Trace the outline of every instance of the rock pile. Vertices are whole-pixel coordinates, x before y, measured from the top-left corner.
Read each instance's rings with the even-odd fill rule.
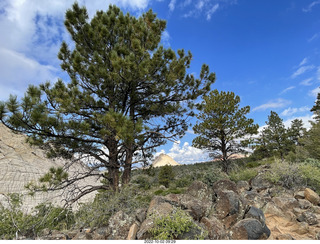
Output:
[[[246,239],[252,240],[263,239],[267,239],[270,235],[270,230],[266,224],[266,220],[262,210],[251,205],[241,196],[235,183],[228,180],[217,181],[212,190],[204,183],[196,181],[192,184],[184,194],[170,194],[164,197],[160,196],[155,196],[151,201],[148,209],[138,209],[132,216],[120,211],[110,218],[108,226],[101,229],[65,233],[62,237],[60,233],[52,233],[41,238],[46,239],[93,239],[126,240],[134,240],[153,239],[150,231],[155,225],[154,220],[155,216],[163,216],[170,215],[178,209],[182,209],[186,213],[191,216],[194,224],[197,228],[191,229],[188,233],[184,233],[177,238],[180,239],[197,239],[200,233],[205,233],[205,239],[227,239],[231,240]]]
[[[103,228],[72,231],[63,233],[55,231],[43,235],[40,239],[83,239],[87,240],[96,239],[123,240],[139,240],[152,238],[150,231],[154,226],[154,216],[163,216],[170,215],[178,209],[182,209],[186,213],[190,215],[194,224],[199,227],[179,236],[179,239],[195,239],[202,233],[206,233],[205,239],[236,240],[242,239],[257,240],[261,239],[278,240],[303,240],[307,239],[314,240],[320,240],[320,196],[309,188],[293,190],[287,190],[273,186],[259,175],[250,182],[241,181],[236,184],[228,180],[221,180],[215,183],[212,189],[201,182],[194,182],[184,194],[170,194],[166,196],[155,196],[151,201],[147,209],[139,209],[129,215],[121,211],[110,218],[108,226]]]

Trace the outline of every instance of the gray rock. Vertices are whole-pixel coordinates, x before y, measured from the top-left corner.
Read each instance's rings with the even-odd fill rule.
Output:
[[[251,218],[256,219],[261,223],[264,225],[265,225],[265,216],[262,210],[257,208],[253,206],[252,205],[249,209],[249,211],[245,214],[245,218]]]
[[[316,215],[310,211],[306,211],[304,212],[299,216],[298,216],[297,220],[300,222],[305,222],[309,224],[310,225],[314,225],[318,224],[318,220]]]
[[[119,211],[109,219],[107,231],[106,232],[109,240],[125,240],[127,237],[130,228],[134,222],[135,219],[131,216],[128,215],[122,211]]]
[[[232,228],[230,232],[230,238],[233,240],[259,240],[268,239],[271,233],[269,229],[266,225],[261,224],[261,222],[256,219],[248,218],[249,219],[244,219],[236,223]]]

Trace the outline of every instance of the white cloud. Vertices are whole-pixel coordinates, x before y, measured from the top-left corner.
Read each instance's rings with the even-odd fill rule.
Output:
[[[162,34],[161,40],[162,44],[166,47],[170,47],[170,40],[171,38],[169,33],[166,29]]]
[[[306,78],[308,79],[304,79],[304,80],[300,82],[300,85],[308,86],[312,85],[311,80],[312,82],[313,78]]]
[[[311,96],[315,98],[317,97],[318,93],[320,93],[320,87],[318,87],[310,91],[309,92],[309,96]]]
[[[0,28],[2,32],[0,36],[0,65],[1,95],[0,99],[6,99],[11,92],[19,95],[24,92],[28,84],[36,84],[51,80],[60,75],[59,61],[57,57],[62,39],[68,41],[70,37],[66,31],[63,22],[66,10],[72,7],[74,0],[57,0],[53,1],[25,0],[2,0],[0,3]],[[80,6],[86,5],[90,17],[94,16],[97,10],[107,10],[110,4],[116,4],[121,7],[136,11],[140,11],[146,8],[151,0],[98,0],[92,1],[78,0]]]
[[[303,124],[303,127],[307,129],[310,129],[311,128],[311,124],[310,121],[315,121],[314,119],[314,115],[310,114],[306,115],[298,117],[293,117],[289,119],[288,119],[283,122],[286,128],[292,127],[291,126],[291,122],[296,119],[302,120]]]
[[[309,58],[305,58],[300,62],[299,66],[302,66],[307,63],[308,59]]]
[[[319,33],[314,34],[311,38],[310,38],[306,41],[311,42],[315,40],[319,37]]]
[[[14,94],[22,96],[27,87],[31,83],[37,83],[37,84],[45,82],[47,80],[55,79],[55,75],[56,70],[53,66],[47,65],[43,65],[36,61],[27,57],[23,54],[11,50],[0,48],[1,86],[1,91],[0,100],[7,100],[10,94]]]
[[[297,69],[292,75],[291,78],[295,78],[300,75],[301,75],[306,72],[315,68],[315,66],[313,65],[309,65],[305,66],[302,66]]]
[[[219,4],[215,4],[207,13],[207,20],[210,20],[213,13],[214,13],[218,10],[219,6]]]
[[[176,2],[176,0],[171,0],[168,6],[170,11],[174,11]]]
[[[320,0],[316,0],[318,1],[314,1],[305,8],[302,9],[303,12],[308,12],[312,11],[312,8],[317,5],[320,4]]]
[[[188,142],[186,142],[182,145],[179,144],[181,144],[180,140],[178,143],[174,143],[172,147],[169,151],[169,153],[166,153],[164,149],[160,151],[155,154],[155,157],[161,154],[161,153],[165,153],[171,157],[176,161],[181,164],[190,164],[200,162],[208,161],[209,157],[208,153],[203,150],[190,146]]]
[[[297,113],[302,113],[309,112],[310,110],[310,108],[306,106],[298,108],[292,108],[290,107],[284,110],[280,115],[283,116],[291,116]]]
[[[291,102],[287,100],[279,98],[279,99],[272,100],[266,103],[256,107],[252,109],[253,113],[255,111],[264,111],[268,109],[272,109],[284,107],[290,104]]]
[[[286,93],[291,90],[295,88],[295,86],[291,86],[283,90],[280,94],[282,94]]]

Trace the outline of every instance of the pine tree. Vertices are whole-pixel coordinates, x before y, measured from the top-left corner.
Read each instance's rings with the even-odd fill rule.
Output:
[[[319,122],[320,120],[320,93],[319,94],[318,92],[317,99],[314,106],[312,107],[310,111],[314,113],[316,121]]]
[[[264,128],[260,137],[258,140],[258,145],[262,145],[268,153],[270,155],[279,155],[283,161],[285,155],[289,152],[292,144],[288,138],[288,134],[282,119],[279,116],[276,112],[272,111],[268,117],[268,121],[266,121],[266,127]]]
[[[193,115],[192,109],[197,98],[207,93],[215,79],[215,74],[210,72],[207,65],[202,66],[199,79],[187,73],[193,54],[182,49],[175,52],[171,48],[165,49],[160,43],[162,34],[166,27],[166,22],[157,18],[151,9],[137,18],[128,14],[124,14],[117,6],[110,5],[108,11],[98,11],[90,21],[86,8],[75,3],[66,13],[65,25],[74,43],[70,46],[66,42],[62,43],[58,57],[61,61],[61,68],[70,76],[70,83],[60,80],[52,85],[48,82],[39,86],[30,86],[21,102],[14,96],[10,96],[9,101],[0,103],[0,118],[3,124],[16,131],[22,132],[30,136],[30,142],[40,145],[49,152],[50,156],[68,158],[90,156],[91,164],[87,174],[80,177],[87,177],[93,174],[98,174],[110,183],[113,190],[118,190],[120,170],[123,169],[122,180],[124,184],[129,182],[132,164],[148,159],[156,147],[162,145],[170,138],[179,138],[184,135],[188,125],[187,118]],[[94,169],[107,168],[108,174],[97,173]],[[85,194],[98,189],[98,187],[89,187]],[[69,178],[64,184],[71,184]],[[102,189],[108,187],[103,184]],[[81,178],[71,181],[75,182]]]
[[[201,111],[197,116],[198,120],[197,124],[193,127],[194,132],[199,135],[193,141],[193,146],[199,148],[204,149],[209,151],[211,156],[215,159],[219,159],[222,163],[224,172],[228,173],[230,161],[230,157],[235,154],[244,152],[244,148],[249,144],[249,140],[245,139],[247,137],[257,133],[258,125],[253,124],[253,119],[246,118],[246,116],[250,111],[250,107],[246,106],[240,109],[240,97],[235,95],[233,92],[227,92],[221,91],[219,94],[218,90],[213,90],[208,96],[204,96],[201,106]]]

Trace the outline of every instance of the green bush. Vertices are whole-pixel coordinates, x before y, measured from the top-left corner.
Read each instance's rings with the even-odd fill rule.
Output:
[[[127,186],[123,188],[118,192],[108,191],[102,192],[97,195],[92,203],[83,204],[75,215],[76,215],[76,225],[79,227],[97,227],[106,226],[111,216],[117,212],[121,210],[128,214],[132,214],[136,209],[148,206],[151,198],[150,193],[147,191],[139,189],[133,185],[131,186]]]
[[[194,223],[190,215],[189,215],[182,210],[178,208],[173,214],[164,216],[154,216],[154,227],[149,231],[152,235],[152,239],[157,240],[170,240],[179,239],[183,234],[188,232],[192,229],[198,229],[201,234],[196,239],[204,239],[207,233],[205,232],[198,226]]]
[[[305,185],[309,187],[314,189],[319,195],[320,193],[320,168],[318,167],[316,167],[312,164],[304,163],[299,166],[299,167],[301,174],[301,176],[303,180]]]
[[[230,176],[230,180],[237,182],[240,181],[249,181],[249,180],[254,178],[258,173],[256,169],[252,168],[244,168],[236,170],[235,170],[231,172],[229,176]]]
[[[301,172],[299,168],[299,164],[295,163],[281,162],[277,162],[272,164],[270,169],[265,175],[265,179],[273,183],[284,187],[290,189],[294,187],[303,185],[303,180]]]
[[[74,218],[73,214],[70,210],[59,207],[55,207],[51,204],[47,205],[43,204],[36,206],[34,214],[26,214],[22,211],[21,207],[22,205],[21,196],[17,194],[9,194],[8,197],[9,207],[7,208],[0,206],[0,235],[1,239],[13,239],[19,236],[24,236],[32,238],[38,235],[42,230],[46,228],[59,230],[66,229],[70,228],[74,223]]]
[[[151,177],[147,175],[142,175],[142,174],[140,175],[135,176],[137,177],[133,177],[131,182],[138,185],[139,188],[142,189],[146,190],[150,189],[152,184],[151,179]]]
[[[212,168],[212,167],[206,171],[203,172],[202,177],[200,177],[196,180],[199,180],[211,187],[212,187],[215,182],[222,179],[228,179],[229,177],[226,173],[222,172],[223,171],[219,168]]]

